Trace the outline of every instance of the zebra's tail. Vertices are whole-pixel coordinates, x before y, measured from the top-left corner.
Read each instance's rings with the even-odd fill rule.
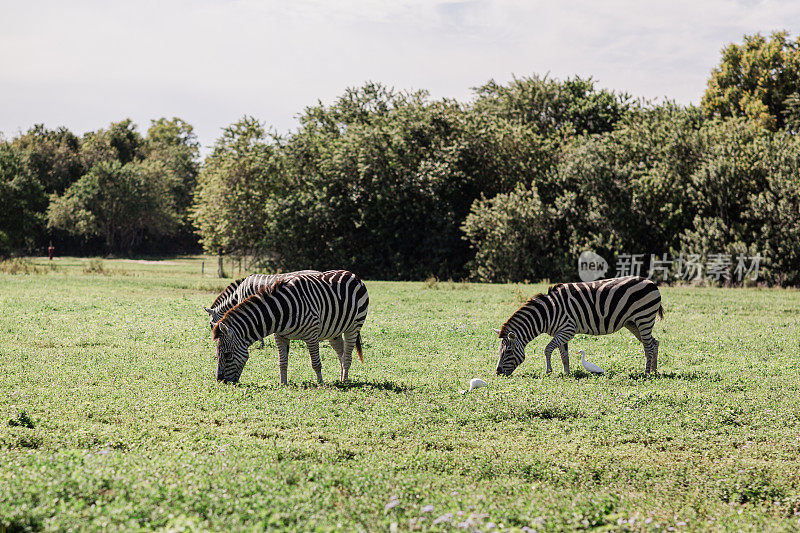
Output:
[[[663,309],[663,305],[660,305],[657,314],[658,312],[658,316],[662,321],[663,319],[664,312]]]
[[[355,343],[355,347],[358,354],[359,358],[362,363],[364,362],[362,347],[361,340],[361,338],[360,331],[357,335]]]

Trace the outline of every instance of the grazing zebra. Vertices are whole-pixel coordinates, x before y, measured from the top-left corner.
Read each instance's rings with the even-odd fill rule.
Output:
[[[648,279],[634,276],[584,283],[558,284],[550,288],[547,294],[535,295],[510,317],[500,330],[496,330],[501,340],[497,373],[509,376],[523,362],[525,346],[539,334],[549,333],[553,338],[545,349],[546,371],[552,373],[551,354],[555,347],[559,349],[565,374],[570,373],[567,343],[577,334],[603,335],[615,332],[624,326],[633,333],[643,345],[646,359],[645,373],[657,371],[658,341],[651,335],[656,315],[663,317],[660,293],[655,283]]]
[[[305,341],[318,382],[322,383],[321,363],[318,341],[328,339],[339,357],[342,381],[348,380],[353,347],[357,350],[359,357],[363,362],[360,331],[366,318],[369,301],[366,287],[356,275],[344,270],[321,272],[278,278],[269,287],[263,288],[228,311],[212,329],[212,337],[217,341],[217,379],[228,382],[238,382],[249,355],[248,348],[256,341],[274,333],[279,353],[280,384],[287,384],[289,340],[298,339]]]

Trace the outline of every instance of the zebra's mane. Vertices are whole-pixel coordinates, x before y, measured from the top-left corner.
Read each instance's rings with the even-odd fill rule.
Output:
[[[214,308],[219,304],[237,288],[243,282],[245,278],[240,279],[236,280],[227,286],[216,298],[213,302],[210,307]]]
[[[510,317],[501,327],[498,336],[503,337],[507,334],[509,325],[514,316],[521,310],[529,306],[538,300],[548,297],[555,291],[562,287],[564,283],[558,283],[548,288],[547,293],[538,293],[531,297],[516,311]]]
[[[223,316],[214,326],[212,330],[212,339],[218,339],[220,335],[219,330],[219,324],[226,320],[229,316],[241,307],[255,299],[259,299],[264,296],[275,294],[280,289],[287,284],[288,280],[284,278],[277,278],[274,282],[267,286],[259,288],[255,293],[242,301],[227,311]]]

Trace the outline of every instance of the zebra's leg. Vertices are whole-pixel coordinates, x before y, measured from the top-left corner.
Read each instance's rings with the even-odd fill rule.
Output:
[[[334,350],[341,364],[343,354],[344,346],[342,336],[337,336],[339,337],[332,338],[328,340],[329,344]]]
[[[648,354],[646,346],[643,340],[639,330],[636,324],[632,322],[626,322],[625,326],[642,344],[644,348],[644,353],[646,360],[646,366],[645,373],[648,372],[651,365],[650,362],[650,357]]]
[[[546,373],[548,374],[552,373],[551,358],[551,354],[555,347],[555,339],[552,339],[550,343],[549,342],[545,349]]]
[[[625,326],[641,343],[642,341],[641,336],[637,327],[633,322],[627,322],[626,324],[625,322]]]
[[[563,367],[565,374],[570,374],[569,356],[568,349],[568,342],[563,344],[559,345],[559,349]]]
[[[653,364],[652,359],[653,358],[652,351],[651,340],[643,340],[644,348],[645,352],[646,362],[645,374],[650,374]]]
[[[657,362],[655,361],[658,342],[652,337],[652,324],[647,325],[641,324],[636,327],[638,328],[640,335],[640,339],[644,347],[646,360],[646,364],[645,375],[651,372],[654,372],[657,367]]]
[[[278,350],[279,356],[280,385],[287,385],[288,382],[287,377],[288,364],[289,348],[289,340],[282,336],[275,334],[275,338]]]
[[[659,342],[654,337],[652,341],[653,342],[651,362],[651,371],[656,374],[657,371],[657,364],[658,352]]]
[[[341,379],[343,382],[349,380],[349,370],[352,360],[352,353],[359,333],[357,332],[350,332],[343,335],[343,353],[341,361]]]
[[[319,385],[323,383],[322,374],[322,364],[321,359],[319,353],[319,339],[311,339],[305,341],[307,345],[309,352],[311,361],[312,369],[315,371]]]
[[[545,349],[547,373],[552,373],[551,360],[551,352],[558,347],[560,351],[565,374],[570,374],[568,352],[565,356],[565,351],[562,351],[562,344],[565,350],[567,344],[574,336],[574,331],[571,329],[562,329],[557,332]]]

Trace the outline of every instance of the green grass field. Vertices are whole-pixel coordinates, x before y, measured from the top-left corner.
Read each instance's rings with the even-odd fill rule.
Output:
[[[107,261],[90,269],[84,260],[66,258],[51,269],[38,259],[38,273],[0,276],[0,531],[99,529],[235,530],[263,528],[285,530],[533,530],[788,531],[800,529],[800,292],[789,290],[662,288],[666,319],[655,326],[660,343],[659,376],[645,378],[642,348],[627,330],[605,337],[578,337],[569,347],[573,354],[583,347],[589,359],[610,371],[603,377],[590,376],[580,370],[565,378],[555,354],[553,375],[544,375],[543,349],[550,337],[536,339],[527,349],[528,358],[511,379],[494,376],[498,344],[493,332],[525,299],[545,286],[367,282],[372,304],[363,333],[366,363],[353,362],[352,383],[337,383],[338,361],[327,343],[322,349],[325,386],[316,386],[305,345],[292,343],[288,387],[279,388],[276,347],[269,341],[264,351],[253,349],[239,385],[218,384],[207,316],[202,310],[229,281],[200,276],[199,258],[177,259],[159,263]],[[490,388],[459,394],[472,376],[487,379]]]

